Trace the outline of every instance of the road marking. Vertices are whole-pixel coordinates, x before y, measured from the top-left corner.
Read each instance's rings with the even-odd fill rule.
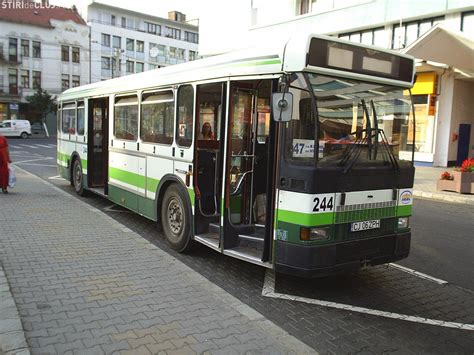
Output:
[[[57,165],[45,164],[29,163],[25,162],[21,162],[19,163],[15,163],[18,164],[32,166],[37,166],[48,167],[52,167],[57,168]]]
[[[36,146],[46,148],[54,148],[55,146],[50,145],[36,144],[34,145]]]
[[[48,177],[48,179],[53,180],[64,180],[61,176],[57,175],[56,176]]]
[[[20,161],[16,161],[12,163],[13,165],[18,164],[33,162],[37,161],[46,160],[51,160],[55,158],[49,157],[42,157],[42,158],[26,160]]]
[[[347,304],[337,303],[329,301],[320,300],[285,294],[275,292],[275,275],[273,271],[267,269],[261,296],[272,298],[294,301],[317,305],[319,306],[343,310],[382,317],[413,322],[418,323],[456,329],[467,330],[474,331],[474,324],[469,324],[452,322],[432,319],[421,317],[376,310],[363,307],[354,306]]]
[[[25,148],[39,149],[39,148],[33,145],[19,144],[19,146],[21,146]]]
[[[434,282],[441,285],[445,285],[449,283],[448,282],[444,280],[422,273],[417,271],[397,264],[391,263],[390,262],[389,266],[407,273],[418,277],[424,279]]]

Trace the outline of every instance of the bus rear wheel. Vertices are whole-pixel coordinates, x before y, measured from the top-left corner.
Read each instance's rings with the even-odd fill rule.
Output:
[[[191,212],[186,200],[187,197],[182,190],[176,184],[172,184],[165,192],[161,208],[161,224],[167,240],[172,248],[180,252],[188,251],[192,247],[191,232]]]
[[[83,185],[83,177],[82,166],[80,160],[81,159],[76,158],[74,161],[73,165],[72,174],[72,181],[75,191],[79,196],[83,196],[85,195],[85,191]]]

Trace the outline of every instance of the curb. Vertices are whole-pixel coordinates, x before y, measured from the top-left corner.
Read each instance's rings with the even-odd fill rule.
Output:
[[[3,266],[0,262],[0,354],[10,355],[30,355],[30,351],[27,343],[21,321],[18,312],[17,307],[11,293],[9,284],[4,271]]]
[[[427,192],[416,190],[414,190],[412,194],[416,197],[422,197],[422,198],[435,200],[447,202],[465,204],[474,205],[474,198],[472,197],[454,196],[446,195],[442,193],[432,192]]]

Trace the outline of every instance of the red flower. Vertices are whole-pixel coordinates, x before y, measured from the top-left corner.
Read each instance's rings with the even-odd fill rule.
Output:
[[[453,180],[453,176],[447,171],[446,171],[442,173],[441,176],[441,180]]]
[[[459,171],[464,172],[474,172],[474,158],[469,158],[464,161],[463,162]]]

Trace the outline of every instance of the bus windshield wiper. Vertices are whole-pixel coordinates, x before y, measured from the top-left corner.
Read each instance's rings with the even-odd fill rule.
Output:
[[[383,129],[378,129],[378,120],[374,102],[372,99],[370,103],[373,113],[375,129],[375,139],[374,156],[374,160],[376,160],[379,141],[378,139],[380,135],[382,141],[382,145],[385,149],[386,153],[387,154],[392,165],[396,170],[399,170],[399,166],[396,158],[393,152],[390,147],[388,140]]]

